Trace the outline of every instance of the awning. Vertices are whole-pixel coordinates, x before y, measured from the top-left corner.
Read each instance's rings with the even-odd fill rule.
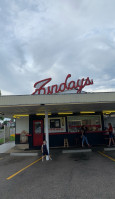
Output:
[[[73,112],[90,111],[100,112],[105,110],[109,110],[114,111],[115,109],[115,92],[107,92],[105,93],[92,93],[72,94],[62,94],[44,95],[25,95],[17,96],[19,95],[5,96],[0,96],[0,112],[1,116],[2,114],[6,117],[11,117],[15,114],[28,114],[45,113],[46,108],[49,112],[53,113],[64,112],[69,112],[69,111]]]

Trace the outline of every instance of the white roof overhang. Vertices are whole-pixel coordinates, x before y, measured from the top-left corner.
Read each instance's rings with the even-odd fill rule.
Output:
[[[66,112],[70,111],[74,112],[87,111],[92,111],[99,112],[105,110],[115,110],[115,92],[107,93],[109,92],[106,93],[92,93],[72,94],[66,94],[40,95],[25,95],[17,96],[19,95],[13,96],[0,96],[0,113],[5,115],[3,116],[7,117],[11,117],[15,114],[29,114],[44,113],[46,109],[51,113]]]

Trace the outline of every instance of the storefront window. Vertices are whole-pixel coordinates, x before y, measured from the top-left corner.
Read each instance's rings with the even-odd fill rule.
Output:
[[[49,133],[57,133],[60,132],[58,133],[65,132],[66,132],[66,126],[65,121],[65,117],[59,117],[55,118],[48,118],[48,127]]]
[[[50,129],[53,128],[61,128],[60,121],[60,119],[50,119]]]
[[[97,131],[101,130],[101,119],[100,115],[91,116],[87,115],[83,116],[81,115],[79,116],[68,116],[67,119],[68,128],[68,132],[79,132],[81,128],[82,124],[83,125],[87,126],[89,132],[90,131]]]

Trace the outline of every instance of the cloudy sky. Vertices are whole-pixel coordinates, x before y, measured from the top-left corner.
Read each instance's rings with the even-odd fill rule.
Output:
[[[31,94],[34,90],[34,83],[43,79],[51,77],[52,79],[51,84],[58,84],[64,82],[67,74],[71,74],[71,80],[75,80],[88,77],[94,81],[94,85],[87,87],[84,91],[115,91],[115,0],[9,0],[0,0],[0,88],[3,96],[12,94],[15,95]]]

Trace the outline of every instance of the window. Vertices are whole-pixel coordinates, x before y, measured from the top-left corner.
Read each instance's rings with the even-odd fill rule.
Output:
[[[65,132],[66,132],[65,117],[57,117],[53,118],[48,118],[48,127],[49,133],[57,133],[60,132],[58,133]]]
[[[92,115],[88,116],[90,115],[84,115],[86,116],[79,115],[81,116],[68,116],[67,119],[68,128],[68,132],[79,132],[82,125],[86,125],[89,131],[97,131],[101,130],[101,119],[100,115]]]
[[[60,128],[61,127],[60,124],[60,119],[51,119],[50,122],[50,128]]]

